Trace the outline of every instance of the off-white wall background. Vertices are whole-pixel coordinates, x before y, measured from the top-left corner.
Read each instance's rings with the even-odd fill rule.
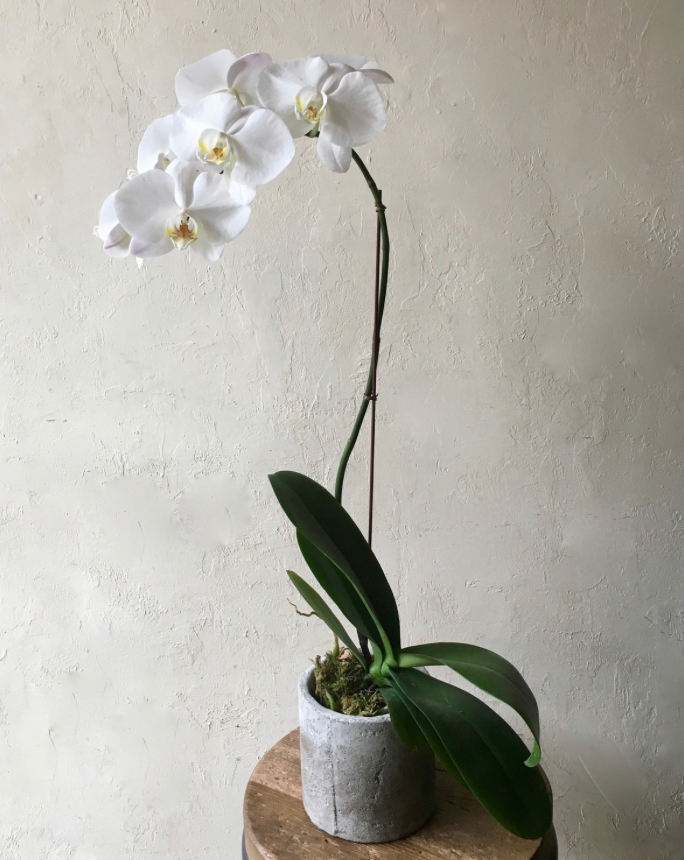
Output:
[[[145,124],[171,109],[176,68],[224,45],[239,53],[261,48],[281,59],[317,51],[364,51],[394,74],[387,134],[364,151],[385,193],[395,250],[381,372],[378,552],[397,588],[411,640],[450,638],[473,641],[510,655],[539,694],[563,856],[575,860],[662,860],[681,856],[684,840],[683,668],[684,293],[682,286],[684,11],[680,0],[496,0],[222,3],[143,0],[2,2],[0,181],[2,223],[0,473],[0,855],[7,860],[220,860],[237,856],[243,788],[258,757],[296,722],[295,682],[310,657],[328,644],[323,626],[294,616],[284,566],[301,566],[291,536],[265,482],[268,471],[295,467],[330,483],[367,367],[374,211],[358,174],[336,177],[319,167],[307,140],[285,175],[261,194],[248,230],[212,269],[175,254],[144,267],[104,257],[91,233],[100,202],[125,176]],[[346,500],[359,519],[365,517],[365,459],[355,460]]]

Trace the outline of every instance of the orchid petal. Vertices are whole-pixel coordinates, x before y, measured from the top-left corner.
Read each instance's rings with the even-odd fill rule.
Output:
[[[393,77],[385,71],[381,70],[377,62],[371,61],[367,62],[365,57],[361,55],[329,54],[323,54],[322,57],[331,65],[346,65],[357,71],[362,71],[372,80],[377,84],[389,84],[394,83]]]
[[[143,135],[138,149],[137,168],[139,174],[151,169],[165,169],[174,157],[170,140],[171,131],[174,120],[174,115],[167,116],[154,120],[147,128]]]
[[[347,147],[339,146],[330,142],[323,137],[319,137],[317,145],[317,153],[323,165],[328,169],[334,172],[339,173],[347,172],[350,166],[352,147]]]
[[[364,144],[378,136],[384,130],[386,123],[386,110],[384,102],[376,84],[362,72],[352,72],[344,76],[334,93],[329,97],[320,134],[329,141],[340,146],[356,146]]]
[[[103,249],[109,256],[119,258],[128,256],[130,252],[131,237],[118,222],[104,239]]]
[[[236,182],[231,175],[228,185],[229,192],[236,202],[241,204],[250,205],[256,197],[256,192],[255,188]]]
[[[120,224],[116,212],[116,199],[118,192],[114,192],[107,197],[102,206],[97,227],[95,233],[103,243],[103,250],[110,256],[120,258],[128,256],[131,237]]]
[[[236,60],[235,56],[229,51],[224,48],[198,61],[182,68],[176,75],[175,84],[176,95],[180,105],[184,106],[200,100],[204,97],[227,88],[227,77],[229,69]]]
[[[311,128],[311,123],[297,119],[295,112],[295,98],[298,92],[306,86],[318,90],[321,82],[329,72],[329,64],[320,56],[272,64],[263,70],[258,81],[258,96],[261,104],[278,114],[283,120],[294,137],[304,136]]]
[[[166,221],[179,210],[174,197],[175,182],[172,176],[162,170],[150,170],[132,179],[117,192],[115,204],[118,220],[122,227],[134,237],[149,243],[155,243],[164,238]]]
[[[239,115],[230,127],[230,134],[234,135],[243,128],[251,114],[256,111],[263,109],[261,106],[251,105],[247,105],[242,108]]]
[[[191,250],[199,255],[209,262],[216,262],[222,255],[224,247],[224,241],[215,242],[211,242],[206,232],[201,232],[196,241],[190,247]]]
[[[175,202],[180,210],[186,210],[191,207],[193,200],[195,182],[200,173],[205,172],[205,168],[202,162],[196,159],[178,159],[171,164],[167,172],[175,181],[174,193]]]
[[[364,74],[377,84],[390,84],[394,83],[393,77],[388,73],[380,69],[377,63],[373,62],[369,62],[360,66],[358,70],[364,72]]]
[[[157,242],[148,242],[135,238],[131,240],[130,247],[130,254],[138,259],[139,264],[145,259],[161,256],[174,250],[174,244],[166,234],[164,238]]]
[[[333,94],[344,76],[349,73],[356,71],[352,66],[337,63],[329,65],[329,70],[321,84],[321,90],[329,96]]]
[[[255,52],[245,55],[232,64],[228,73],[227,80],[228,87],[237,94],[243,104],[259,105],[257,90],[259,77],[264,68],[272,64],[272,57],[266,53]]]
[[[236,160],[232,173],[232,178],[236,183],[253,187],[269,182],[285,169],[294,156],[295,148],[292,137],[286,125],[276,114],[269,110],[259,109],[251,114],[242,128],[232,136],[232,144],[234,149]]]
[[[360,69],[366,62],[366,58],[362,55],[345,54],[322,54],[321,57],[330,64],[340,64],[349,66],[356,70]]]
[[[233,240],[246,226],[251,213],[250,207],[234,200],[230,193],[223,177],[216,174],[204,172],[195,181],[193,204],[190,211],[200,224],[199,237],[205,236],[211,244],[219,244]]]
[[[96,230],[96,234],[100,239],[104,241],[115,226],[119,224],[115,206],[115,200],[118,192],[116,190],[106,198],[101,208],[98,225]]]

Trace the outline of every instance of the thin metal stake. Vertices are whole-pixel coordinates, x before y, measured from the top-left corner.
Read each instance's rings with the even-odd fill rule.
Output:
[[[371,422],[370,455],[368,532],[368,543],[372,546],[373,522],[375,461],[376,429],[377,379],[377,371],[380,341],[379,334],[379,301],[380,279],[381,232],[380,217],[380,206],[382,206],[382,192],[379,191],[379,207],[376,203],[377,221],[376,256],[374,302],[374,318],[372,348],[372,386],[370,398],[371,402]]]

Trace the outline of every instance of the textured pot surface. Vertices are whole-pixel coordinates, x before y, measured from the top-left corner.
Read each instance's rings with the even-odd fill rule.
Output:
[[[300,677],[299,689],[300,736],[303,804],[313,824],[329,834],[346,840],[365,843],[386,842],[408,836],[422,826],[435,810],[435,763],[431,751],[414,751],[405,746],[396,736],[388,715],[373,717],[353,717],[334,712],[320,705],[312,695],[314,685],[313,666]]]

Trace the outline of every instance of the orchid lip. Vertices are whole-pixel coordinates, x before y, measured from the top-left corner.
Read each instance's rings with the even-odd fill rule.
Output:
[[[176,248],[182,251],[198,238],[199,231],[197,222],[187,212],[182,212],[169,219],[166,225],[166,232]]]
[[[307,121],[313,126],[318,126],[320,122],[325,109],[327,98],[325,94],[311,87],[304,87],[299,91],[295,97],[295,112],[297,119]]]
[[[197,143],[197,155],[200,160],[206,163],[218,165],[224,164],[230,159],[232,152],[232,148],[230,138],[226,133],[211,129],[206,129],[199,137]]]

